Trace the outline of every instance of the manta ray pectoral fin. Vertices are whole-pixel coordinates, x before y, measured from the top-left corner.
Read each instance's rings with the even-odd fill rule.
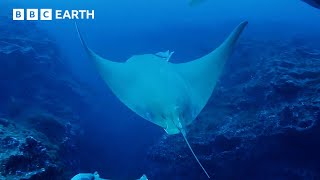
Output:
[[[116,79],[123,69],[123,67],[122,69],[123,63],[114,62],[101,57],[95,53],[89,48],[87,46],[79,30],[77,23],[75,23],[76,29],[80,40],[86,52],[93,61],[103,79],[105,80],[110,87],[112,89],[113,89],[112,85]]]
[[[230,56],[235,44],[241,33],[247,24],[247,22],[244,22],[239,25],[223,43],[215,50],[207,55],[203,57],[190,62],[178,64],[173,64],[173,65],[181,75],[184,79],[190,86],[189,87],[191,90],[190,96],[196,110],[195,114],[193,118],[195,118],[206,104],[210,97],[217,81],[223,69],[225,62]],[[195,154],[190,145],[186,137],[186,133],[184,129],[180,127],[181,122],[178,118],[179,125],[173,121],[176,127],[181,133],[190,150],[200,166],[207,176],[209,178],[211,178]]]
[[[192,99],[195,105],[195,116],[197,116],[206,104],[209,99],[218,80],[222,72],[224,65],[226,61],[230,56],[240,35],[248,23],[249,22],[245,21],[238,25],[225,41],[217,48],[213,51],[206,55],[202,57],[189,62],[177,64],[172,64],[189,85],[190,87]]]
[[[96,63],[102,63],[99,61],[105,61],[109,63],[114,63],[116,62],[112,62],[101,57],[95,53],[90,49],[88,47],[83,39],[83,38],[79,30],[77,23],[75,23],[75,26],[80,40],[82,44],[85,49],[86,52],[89,56],[91,58],[94,60],[95,60]]]

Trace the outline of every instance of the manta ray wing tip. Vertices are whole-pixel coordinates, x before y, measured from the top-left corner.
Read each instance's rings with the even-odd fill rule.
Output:
[[[242,24],[247,25],[248,23],[248,21],[246,20],[241,23]]]
[[[239,26],[242,30],[243,29],[247,26],[249,22],[245,20],[246,21],[242,21],[239,25],[238,28]]]

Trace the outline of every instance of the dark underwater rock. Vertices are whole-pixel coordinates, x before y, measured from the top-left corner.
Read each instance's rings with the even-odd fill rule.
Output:
[[[72,164],[68,161],[70,157],[77,159],[77,148],[74,148],[71,155],[63,151],[66,147],[70,152],[71,150],[69,143],[75,142],[73,137],[77,135],[73,127],[69,127],[69,129],[65,135],[65,139],[68,139],[68,143],[61,139],[61,142],[52,143],[43,133],[33,130],[25,126],[17,125],[13,125],[3,129],[3,138],[0,138],[0,171],[1,173],[0,178],[9,179],[48,179],[57,180],[68,179],[71,173],[69,169]],[[73,144],[73,146],[77,146],[77,144]],[[73,162],[73,166],[77,164],[75,163]]]
[[[187,135],[191,145],[200,160],[211,176],[216,179],[320,179],[320,146],[319,142],[320,124],[320,45],[318,49],[313,46],[308,46],[307,42],[282,42],[276,41],[264,42],[248,40],[244,43],[239,45],[238,52],[227,64],[225,74],[220,80],[210,101],[200,115],[188,129]],[[207,179],[194,159],[182,138],[178,136],[166,136],[156,145],[149,150],[147,163],[151,179],[191,179]]]
[[[10,137],[4,138],[5,142],[14,142],[10,143],[10,147],[1,147],[9,150],[16,147],[16,151],[8,157],[4,160],[2,160],[2,166],[1,171],[2,176],[9,178],[13,178],[13,177],[21,179],[36,179],[50,177],[49,179],[56,179],[56,177],[61,177],[63,173],[61,168],[57,165],[49,151],[43,144],[31,136],[27,136],[21,145],[19,145],[18,140]],[[50,174],[50,176],[47,175]]]
[[[15,22],[8,17],[0,16],[0,24],[3,27],[0,31],[0,85],[1,89],[0,98],[0,115],[5,118],[0,118],[0,164],[1,172],[0,179],[67,179],[78,164],[78,162],[71,159],[77,159],[78,145],[79,140],[76,138],[79,132],[78,128],[79,119],[84,108],[89,111],[86,98],[90,94],[81,89],[79,83],[70,75],[72,74],[66,67],[63,62],[63,56],[59,48],[54,41],[46,31],[40,29],[35,23]],[[72,152],[67,151],[69,147],[73,147]]]
[[[50,141],[55,144],[61,143],[64,137],[66,132],[65,125],[64,125],[55,117],[48,114],[46,114],[42,113],[42,114],[33,115],[26,120],[26,125],[24,126],[29,127],[34,129],[38,132],[40,132],[44,134],[49,140]]]
[[[48,33],[41,29],[34,23],[15,22],[4,17],[0,17],[0,25],[7,28],[0,30],[0,82],[1,92],[0,97],[1,101],[0,106],[2,113],[10,118],[19,118],[19,116],[24,116],[25,111],[31,108],[35,108],[49,110],[51,114],[65,118],[72,119],[77,116],[77,112],[81,112],[81,108],[86,104],[85,99],[87,92],[80,88],[79,83],[70,75],[72,74],[63,63],[63,56],[60,49],[52,39]]]

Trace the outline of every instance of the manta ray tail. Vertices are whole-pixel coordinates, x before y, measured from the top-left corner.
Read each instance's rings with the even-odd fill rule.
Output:
[[[182,135],[189,148],[193,155],[196,160],[206,175],[210,180],[210,176],[209,175],[199,160],[195,154],[188,141],[186,136],[186,132],[182,129],[180,129]]]

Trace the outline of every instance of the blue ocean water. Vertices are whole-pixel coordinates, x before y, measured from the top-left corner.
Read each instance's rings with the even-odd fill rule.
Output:
[[[249,21],[248,26],[241,37],[207,106],[195,121],[188,128],[188,136],[192,147],[213,179],[320,179],[320,157],[318,152],[320,145],[316,135],[319,135],[320,105],[319,93],[320,87],[320,10],[298,0],[226,0],[222,1],[208,0],[196,6],[190,6],[187,0],[129,0],[80,0],[30,1],[15,0],[1,2],[0,59],[1,92],[0,111],[1,141],[0,162],[2,166],[0,179],[69,179],[78,173],[98,171],[101,177],[115,179],[136,179],[145,174],[151,179],[207,179],[180,135],[168,136],[163,129],[143,119],[130,110],[117,99],[103,81],[85,52],[78,37],[73,20],[61,20],[29,22],[15,22],[11,20],[12,8],[91,9],[95,10],[95,20],[77,20],[78,25],[89,47],[103,57],[124,63],[131,55],[162,52],[168,50],[175,52],[170,61],[174,63],[187,62],[207,54],[219,45],[240,22]],[[40,157],[35,154],[45,151]]]

